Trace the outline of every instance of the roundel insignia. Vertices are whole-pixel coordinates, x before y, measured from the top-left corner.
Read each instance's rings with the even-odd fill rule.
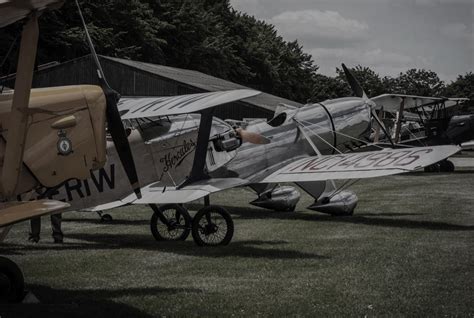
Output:
[[[70,139],[65,136],[67,135],[63,132],[62,132],[57,135],[59,135],[59,139],[57,143],[57,146],[58,154],[65,156],[69,155],[73,151],[72,147],[72,143]]]

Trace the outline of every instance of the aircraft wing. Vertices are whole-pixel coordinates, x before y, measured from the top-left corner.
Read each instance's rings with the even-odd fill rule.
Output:
[[[382,107],[384,111],[391,112],[395,112],[399,111],[401,102],[403,101],[405,102],[404,109],[411,109],[424,106],[431,106],[443,102],[445,103],[445,107],[449,107],[456,106],[457,104],[470,100],[467,98],[445,98],[431,97],[410,95],[396,94],[384,94],[370,99],[376,103],[378,109]]]
[[[237,90],[222,91],[164,97],[122,97],[118,105],[119,110],[122,115],[122,119],[126,119],[147,118],[152,117],[174,115],[197,112],[220,105],[259,95],[261,92],[249,89],[241,89]]]
[[[32,10],[41,11],[50,9],[54,9],[62,5],[63,0],[0,0],[0,28],[4,27],[17,21],[26,18]]]
[[[301,159],[287,165],[263,179],[260,183],[301,182],[345,179],[360,179],[384,176],[414,171],[438,162],[460,151],[458,146],[439,146],[396,149],[386,149],[374,152],[365,152],[333,155],[318,157],[312,157]]]
[[[4,227],[7,226],[36,217],[52,214],[57,211],[64,209],[70,206],[69,204],[64,202],[52,200],[34,200],[36,201],[21,202],[17,202],[4,206],[0,211],[0,227]]]
[[[176,189],[176,187],[162,187],[159,182],[147,186],[142,189],[142,198],[138,200],[134,194],[132,194],[124,199],[123,202],[132,202],[134,204],[164,204],[173,203],[178,204],[191,202],[197,200],[213,193],[240,186],[248,185],[249,181],[237,178],[213,178],[199,181],[188,185],[180,189]]]

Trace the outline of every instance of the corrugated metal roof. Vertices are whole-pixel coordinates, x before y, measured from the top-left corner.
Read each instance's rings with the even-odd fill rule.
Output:
[[[246,89],[247,87],[228,81],[196,71],[177,68],[142,62],[104,56],[100,56],[102,58],[119,63],[156,75],[178,82],[185,84],[207,91],[216,91],[236,89]],[[245,102],[260,107],[271,110],[273,110],[281,103],[299,107],[303,106],[302,104],[270,94],[262,93],[260,95],[243,100]]]

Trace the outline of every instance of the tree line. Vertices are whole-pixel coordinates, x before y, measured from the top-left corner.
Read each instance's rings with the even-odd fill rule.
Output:
[[[247,14],[234,10],[228,0],[115,0],[93,1],[79,0],[98,54],[105,55],[195,70],[302,103],[320,101],[330,98],[352,95],[341,69],[337,69],[337,75],[333,77],[322,75],[312,56],[304,52],[298,41],[285,41],[277,32],[274,26]],[[452,96],[474,98],[474,74],[470,72],[460,76],[450,84],[443,83],[434,71],[419,69],[410,69],[396,77],[382,77],[368,67],[358,65],[353,70],[370,97],[385,93],[395,93],[434,96]],[[56,11],[45,13],[40,20],[40,35],[37,61],[39,65],[53,61],[66,61],[90,53],[88,48],[74,1],[66,1],[62,8]],[[5,75],[14,72],[18,48],[18,36],[21,32],[21,24],[17,23],[0,30],[0,74]]]

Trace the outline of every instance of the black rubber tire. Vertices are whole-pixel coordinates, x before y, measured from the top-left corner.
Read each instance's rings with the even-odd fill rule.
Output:
[[[219,206],[211,206],[213,205],[202,208],[198,211],[194,217],[192,224],[192,235],[195,243],[199,246],[219,246],[228,245],[232,239],[234,232],[234,224],[231,216],[227,210]],[[217,232],[208,234],[205,233],[206,230],[205,226],[214,226]],[[211,224],[208,223],[207,217],[208,213],[210,216]],[[224,230],[224,232],[219,235],[214,235],[220,231],[218,230]]]
[[[455,172],[455,166],[453,162],[449,160],[446,160],[448,171],[449,172]]]
[[[103,214],[101,217],[101,222],[107,223],[113,221],[113,217],[109,214]]]
[[[24,297],[24,278],[22,273],[19,267],[14,262],[9,259],[4,257],[0,257],[0,303],[17,303],[22,301]]]
[[[453,172],[455,171],[455,167],[453,163],[451,161],[447,160],[440,162],[440,171],[443,172]]]
[[[151,207],[154,211],[150,221],[150,227],[153,237],[158,241],[182,241],[186,240],[189,235],[191,231],[192,218],[187,210],[183,207],[179,205],[175,204],[169,204],[158,207]],[[160,214],[168,220],[176,223],[176,219],[180,227],[173,229],[168,228],[166,224],[160,219]],[[170,217],[167,212],[172,210],[175,211]],[[180,232],[177,231],[179,228]],[[184,224],[182,223],[184,220]]]
[[[424,168],[424,171],[427,172],[432,173],[436,172],[440,172],[440,164],[436,163],[437,164],[433,164]]]

